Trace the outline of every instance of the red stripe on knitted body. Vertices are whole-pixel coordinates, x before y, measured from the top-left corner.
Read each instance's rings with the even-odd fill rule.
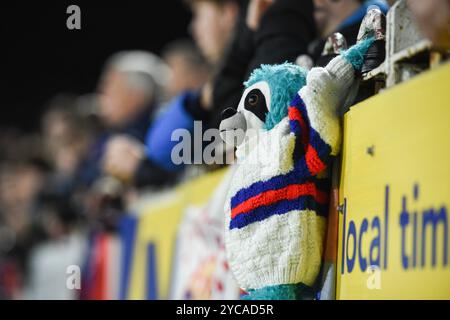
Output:
[[[302,130],[301,135],[302,142],[305,147],[306,145],[306,156],[305,154],[306,163],[311,174],[311,175],[315,175],[319,173],[325,169],[326,165],[323,163],[314,147],[308,143],[308,134],[306,123],[301,114],[298,108],[290,106],[288,110],[288,115],[291,120],[298,121]]]
[[[315,175],[323,171],[326,167],[326,166],[322,161],[318,155],[316,150],[313,146],[309,145],[307,149],[305,157],[307,166],[311,174],[311,175]]]
[[[298,108],[292,106],[288,108],[288,116],[290,120],[298,121],[300,125],[301,129],[301,134],[302,144],[305,145],[307,144],[308,140],[307,128],[306,123],[301,114]]]
[[[315,200],[319,203],[323,204],[327,203],[328,199],[328,195],[327,194],[316,189],[315,183],[306,183],[304,184],[298,184],[290,185],[284,188],[276,190],[271,190],[267,191],[248,199],[232,209],[231,214],[231,218],[233,218],[240,214],[242,214],[252,210],[258,207],[270,205],[279,201],[284,200],[292,200],[299,197],[304,196],[313,196]]]

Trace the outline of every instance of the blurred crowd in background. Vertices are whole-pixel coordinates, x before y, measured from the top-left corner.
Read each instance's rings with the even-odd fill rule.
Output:
[[[141,196],[168,189],[201,173],[217,169],[217,165],[176,165],[171,160],[171,151],[176,142],[171,141],[171,134],[176,127],[193,131],[193,121],[202,121],[204,130],[218,127],[221,111],[228,107],[236,107],[242,92],[242,83],[258,65],[296,61],[299,56],[309,55],[314,63],[321,54],[327,36],[337,31],[342,33],[350,46],[355,43],[360,24],[369,5],[376,4],[385,12],[394,1],[324,0],[187,0],[186,4],[192,11],[192,20],[189,29],[192,38],[177,40],[167,44],[160,55],[142,51],[124,51],[116,53],[106,61],[96,87],[91,94],[79,96],[64,92],[48,99],[38,132],[26,134],[13,127],[0,128],[0,299],[39,298],[75,299],[90,297],[84,290],[69,291],[57,283],[66,280],[66,260],[84,267],[89,256],[90,238],[97,232],[116,232],[118,221]],[[410,4],[424,33],[438,45],[448,48],[449,0],[420,1],[410,0]]]

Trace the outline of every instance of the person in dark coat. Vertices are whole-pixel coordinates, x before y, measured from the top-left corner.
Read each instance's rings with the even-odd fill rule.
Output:
[[[244,2],[236,28],[235,35],[218,65],[216,74],[212,81],[199,92],[188,92],[178,97],[154,123],[150,128],[146,136],[147,157],[168,170],[175,171],[183,169],[183,164],[174,164],[170,155],[177,141],[171,141],[171,136],[174,130],[181,128],[193,132],[194,121],[202,121],[202,129],[217,128],[220,122],[221,112],[228,107],[237,105],[243,90],[243,83],[254,69],[263,64],[273,64],[288,61],[294,62],[298,56],[306,53],[308,45],[316,36],[313,14],[313,5],[311,0],[252,0]]]

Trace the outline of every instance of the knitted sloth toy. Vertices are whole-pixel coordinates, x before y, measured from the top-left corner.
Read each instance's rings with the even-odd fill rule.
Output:
[[[238,283],[248,294],[244,299],[299,299],[312,298],[312,288],[320,269],[328,207],[328,192],[326,175],[331,156],[338,155],[340,144],[340,125],[336,110],[345,97],[364,61],[364,55],[373,42],[371,38],[362,41],[332,60],[325,68],[314,68],[308,72],[294,64],[264,65],[253,72],[249,80],[245,84],[246,88],[237,109],[228,109],[224,111],[220,128],[221,135],[224,141],[237,146],[236,153],[238,164],[228,192],[225,208],[227,218],[225,239],[227,255],[231,269]]]

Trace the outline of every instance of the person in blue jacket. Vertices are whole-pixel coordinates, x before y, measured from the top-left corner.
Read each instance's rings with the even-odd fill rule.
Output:
[[[183,166],[176,166],[171,160],[171,151],[173,144],[170,137],[174,129],[185,128],[189,130],[193,127],[193,121],[205,119],[208,113],[200,104],[203,90],[186,90],[171,100],[166,106],[161,108],[163,112],[153,118],[149,126],[145,139],[145,145],[141,145],[136,139],[131,139],[122,135],[115,138],[108,145],[103,164],[103,170],[109,174],[121,180],[126,181],[139,188],[158,187],[169,177],[177,176]],[[212,67],[217,66],[233,37],[241,8],[241,3],[245,0],[186,0],[194,14],[190,29],[196,43],[204,57]],[[176,70],[172,70],[172,76],[177,76]],[[202,73],[201,67],[193,72]],[[171,92],[169,83],[165,89]]]

